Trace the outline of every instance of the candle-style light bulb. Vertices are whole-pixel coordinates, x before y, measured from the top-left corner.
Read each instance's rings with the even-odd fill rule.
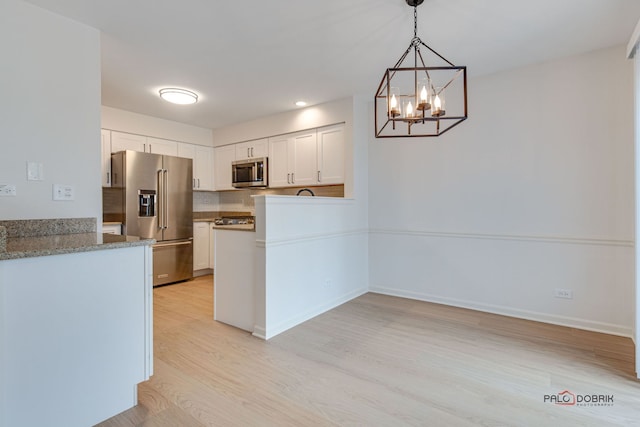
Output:
[[[428,110],[432,107],[431,106],[429,102],[429,94],[426,83],[422,83],[422,88],[420,92],[419,101],[417,104],[417,110],[423,111]]]
[[[397,116],[400,114],[398,108],[398,102],[396,97],[393,93],[389,102],[390,110],[390,115],[393,117]]]
[[[411,103],[412,102],[408,102],[406,109],[406,117],[413,117],[413,107]]]
[[[431,112],[432,117],[440,117],[445,115],[445,111],[443,107],[443,102],[441,98],[439,93],[436,91],[434,98],[433,97],[432,114]]]

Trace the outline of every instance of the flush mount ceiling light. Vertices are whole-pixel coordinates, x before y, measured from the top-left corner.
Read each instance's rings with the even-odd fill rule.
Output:
[[[164,88],[159,90],[160,97],[165,100],[172,103],[181,105],[192,104],[196,103],[198,99],[198,95],[191,91],[183,89],[175,88]]]
[[[402,137],[425,137],[438,136],[467,119],[467,93],[466,66],[456,66],[423,42],[417,35],[417,7],[425,0],[406,0],[407,4],[414,8],[414,36],[408,48],[393,67],[386,70],[375,96],[375,116],[376,138]],[[425,57],[435,61],[433,65],[426,66]],[[420,51],[423,46],[427,51]],[[404,64],[406,59],[409,65]]]
[[[299,107],[303,107],[307,105],[307,102],[303,101],[297,101],[296,100],[295,105]]]

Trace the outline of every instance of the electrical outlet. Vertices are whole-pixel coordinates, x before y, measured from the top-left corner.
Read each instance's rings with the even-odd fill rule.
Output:
[[[16,186],[11,184],[0,184],[0,196],[16,196],[17,194],[16,190]]]
[[[568,289],[556,288],[554,294],[555,297],[558,298],[571,299],[573,298],[573,294],[572,290]]]
[[[69,185],[53,184],[53,200],[58,201],[69,201],[74,200],[74,187]]]

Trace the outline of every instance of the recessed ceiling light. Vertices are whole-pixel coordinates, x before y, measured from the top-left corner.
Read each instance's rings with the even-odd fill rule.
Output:
[[[303,107],[307,105],[308,104],[304,101],[299,101],[295,102],[295,105],[299,107]]]
[[[191,91],[183,89],[175,88],[164,88],[159,90],[160,97],[165,100],[172,103],[177,104],[183,105],[196,103],[198,99],[198,95]]]

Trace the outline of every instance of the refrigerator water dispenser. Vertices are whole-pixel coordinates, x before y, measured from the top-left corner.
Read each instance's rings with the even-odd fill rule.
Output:
[[[156,214],[156,200],[157,196],[155,190],[138,190],[138,204],[139,210],[138,217],[154,217]]]

